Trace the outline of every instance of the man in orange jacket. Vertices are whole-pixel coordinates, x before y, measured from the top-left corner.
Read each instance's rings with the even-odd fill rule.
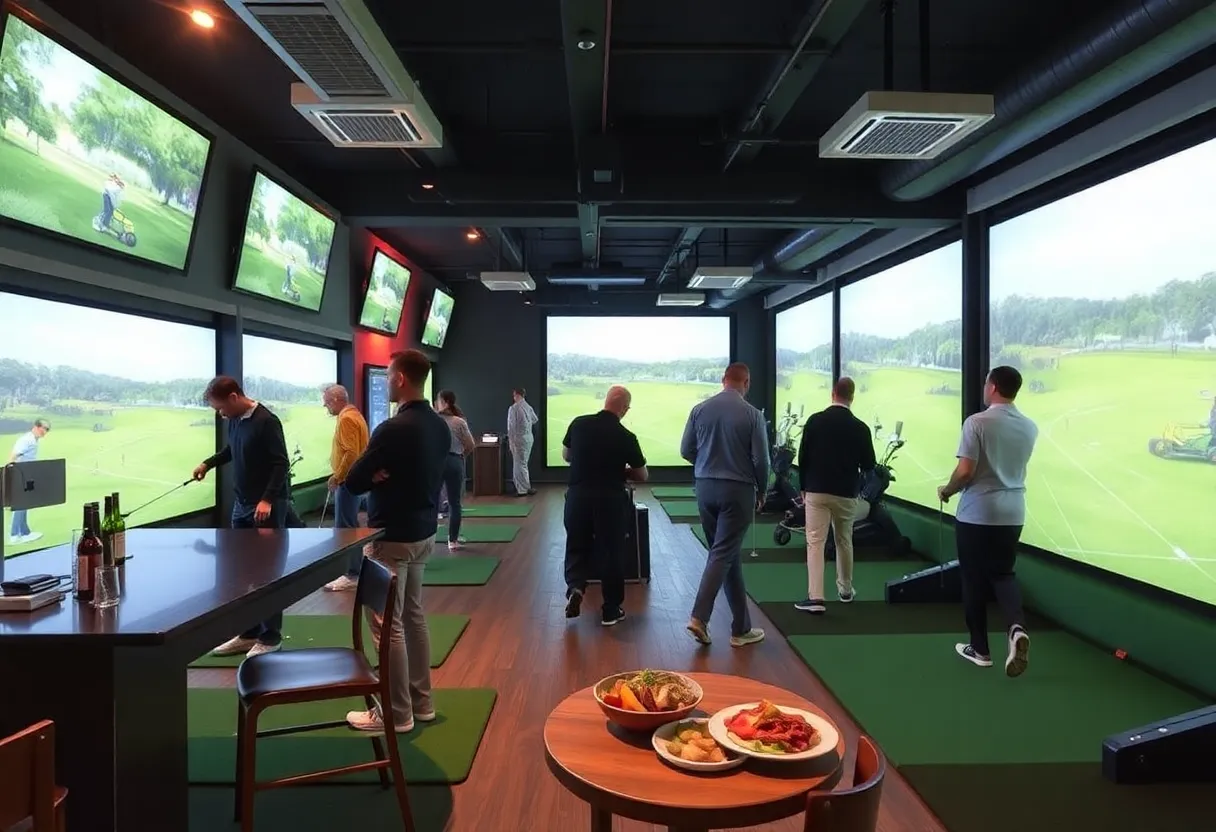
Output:
[[[359,526],[358,517],[360,498],[348,490],[345,485],[347,474],[353,464],[365,451],[369,442],[369,429],[364,417],[355,406],[351,404],[345,387],[334,384],[323,392],[323,403],[330,415],[336,417],[337,421],[331,451],[331,473],[328,486],[333,495],[335,528],[355,528]],[[325,586],[327,591],[349,591],[356,587],[362,561],[362,551],[357,548],[352,551],[347,573]]]

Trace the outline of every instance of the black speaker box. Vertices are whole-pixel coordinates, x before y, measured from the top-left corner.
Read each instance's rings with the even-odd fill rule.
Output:
[[[1102,768],[1104,777],[1117,784],[1190,783],[1216,781],[1216,705],[1167,718],[1155,723],[1112,735],[1103,741]]]
[[[634,503],[634,522],[628,533],[626,552],[626,560],[624,567],[626,581],[635,581],[649,583],[651,576],[651,563],[649,517],[649,510],[646,504]]]
[[[925,569],[886,582],[885,593],[887,603],[928,603],[961,602],[962,594],[961,576],[957,560]]]

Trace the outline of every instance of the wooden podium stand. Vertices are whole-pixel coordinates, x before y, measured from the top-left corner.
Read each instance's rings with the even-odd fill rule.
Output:
[[[503,492],[500,442],[478,441],[473,453],[473,496],[501,496]]]

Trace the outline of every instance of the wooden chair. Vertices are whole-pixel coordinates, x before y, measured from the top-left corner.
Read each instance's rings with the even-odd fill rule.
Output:
[[[66,829],[65,806],[67,790],[55,784],[55,745],[54,722],[44,720],[0,741],[0,830],[14,829],[23,832],[62,832]]]
[[[812,791],[809,795],[804,827],[804,832],[876,832],[883,783],[886,771],[886,761],[882,752],[870,738],[862,735],[859,739],[852,787],[836,791]]]
[[[243,832],[253,831],[254,803],[256,791],[299,785],[348,773],[377,769],[383,788],[394,787],[406,832],[415,832],[395,731],[386,725],[388,754],[380,735],[370,735],[375,761],[259,782],[256,778],[256,742],[258,738],[347,726],[345,720],[262,731],[257,730],[258,716],[271,706],[363,696],[369,710],[375,707],[373,696],[379,696],[388,722],[392,719],[390,688],[392,660],[389,647],[394,620],[397,577],[375,560],[363,558],[352,618],[352,648],[310,648],[264,654],[244,660],[237,671],[238,715],[235,814]],[[379,674],[370,664],[364,652],[362,610],[369,609],[382,616],[383,625],[378,654]]]

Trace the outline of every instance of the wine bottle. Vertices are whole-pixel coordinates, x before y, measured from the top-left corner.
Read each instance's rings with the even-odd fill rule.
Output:
[[[80,601],[92,601],[94,596],[94,569],[102,554],[102,542],[97,536],[95,522],[95,504],[84,505],[83,521],[81,535],[76,548],[76,565],[75,598]]]
[[[114,565],[115,561],[113,546],[113,505],[112,496],[106,495],[104,499],[104,512],[101,518],[100,528],[103,547],[103,565],[108,566]]]
[[[115,491],[112,495],[113,503],[113,538],[114,564],[119,565],[124,563],[127,558],[125,544],[126,523],[121,511],[119,493]]]

